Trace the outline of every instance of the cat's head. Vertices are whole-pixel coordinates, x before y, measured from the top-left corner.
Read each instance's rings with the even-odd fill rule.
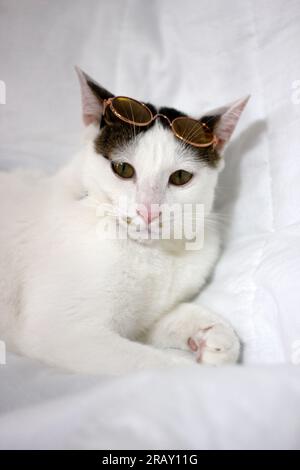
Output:
[[[223,168],[222,152],[233,132],[240,116],[248,100],[248,97],[237,101],[230,105],[213,111],[200,114],[197,118],[211,134],[215,136],[217,143],[208,147],[196,147],[183,141],[173,133],[170,124],[174,119],[185,114],[172,108],[154,106],[146,103],[153,115],[160,113],[166,117],[159,116],[146,126],[140,127],[124,122],[111,114],[109,123],[103,117],[105,101],[114,96],[82,71],[76,67],[80,82],[82,98],[83,118],[85,125],[89,127],[90,143],[84,173],[84,185],[89,195],[96,200],[103,200],[103,194],[112,207],[121,217],[125,224],[134,224],[146,231],[159,229],[161,225],[161,207],[167,205],[202,204],[206,215],[211,212],[219,170]]]

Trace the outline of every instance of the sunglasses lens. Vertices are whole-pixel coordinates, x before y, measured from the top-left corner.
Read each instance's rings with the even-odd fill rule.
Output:
[[[173,121],[172,127],[177,136],[186,142],[196,146],[203,146],[207,145],[211,143],[213,138],[213,134],[205,130],[200,121],[187,117],[179,117]]]
[[[150,110],[146,106],[139,102],[130,98],[124,97],[117,97],[112,100],[112,106],[115,113],[120,118],[127,122],[136,124],[137,125],[144,125],[148,124],[151,120],[152,116]]]

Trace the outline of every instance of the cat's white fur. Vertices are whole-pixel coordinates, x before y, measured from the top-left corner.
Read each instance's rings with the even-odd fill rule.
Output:
[[[119,198],[125,195],[130,204],[124,220],[129,216],[133,223],[140,219],[134,208],[134,203],[204,203],[206,216],[210,215],[219,169],[211,168],[192,159],[188,149],[184,150],[172,133],[158,123],[138,137],[137,141],[115,157],[129,162],[136,168],[137,180],[123,181],[112,172],[109,161],[95,153],[93,141],[99,131],[97,119],[90,119],[86,141],[80,153],[65,167],[53,176],[34,176],[20,171],[9,174],[0,172],[0,339],[5,340],[9,349],[62,368],[78,372],[119,374],[145,368],[162,367],[191,363],[201,356],[201,362],[214,365],[236,361],[239,354],[239,341],[231,326],[223,319],[209,310],[191,302],[205,282],[218,256],[219,248],[219,237],[214,225],[205,224],[205,240],[203,249],[196,251],[186,251],[184,243],[171,241],[139,242],[133,239],[117,240],[99,237],[103,223],[114,223],[114,215],[101,218],[97,212],[102,203],[109,204],[115,212],[120,210],[118,204]],[[168,176],[179,168],[193,172],[194,178],[184,187],[168,187]]]

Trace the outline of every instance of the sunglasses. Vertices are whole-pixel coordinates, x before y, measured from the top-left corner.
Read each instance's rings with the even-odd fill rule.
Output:
[[[131,98],[123,96],[118,96],[104,100],[103,116],[106,123],[111,124],[113,123],[112,118],[114,116],[120,120],[129,124],[139,127],[147,126],[158,117],[164,118],[168,123],[175,136],[184,142],[198,148],[205,148],[211,146],[216,147],[218,140],[216,136],[211,131],[206,124],[192,118],[184,116],[178,117],[171,121],[168,117],[160,113],[154,115],[148,107],[143,103]]]

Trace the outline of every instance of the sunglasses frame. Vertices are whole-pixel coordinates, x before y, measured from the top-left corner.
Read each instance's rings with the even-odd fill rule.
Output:
[[[105,120],[108,124],[112,123],[105,116],[106,111],[108,107],[113,114],[119,119],[129,124],[134,125],[139,127],[143,127],[147,126],[153,122],[157,117],[161,117],[167,120],[175,136],[184,142],[195,147],[200,148],[206,148],[213,145],[214,150],[218,142],[218,137],[214,134],[212,134],[212,139],[210,142],[203,144],[198,144],[193,142],[186,139],[177,132],[174,127],[174,123],[179,120],[186,119],[193,121],[198,124],[201,124],[205,131],[211,132],[207,125],[196,120],[196,119],[184,116],[175,118],[172,122],[165,114],[157,113],[155,116],[145,103],[139,101],[129,97],[125,96],[116,96],[111,98],[105,99],[103,103],[103,116]],[[123,116],[116,110],[113,104],[114,100],[118,99],[120,98],[131,101],[145,108],[149,114],[149,121],[142,123],[138,123]]]

